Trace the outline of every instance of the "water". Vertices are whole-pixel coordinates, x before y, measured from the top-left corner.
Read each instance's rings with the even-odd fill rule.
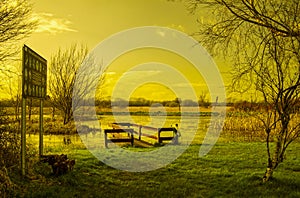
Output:
[[[178,141],[182,144],[190,144],[192,141],[196,143],[201,143],[208,127],[210,119],[209,117],[187,116],[182,117],[180,116],[112,116],[109,115],[105,116],[101,116],[98,121],[85,121],[80,124],[86,125],[95,131],[78,135],[44,135],[44,145],[45,151],[53,151],[61,149],[67,149],[71,147],[82,147],[85,145],[87,148],[92,149],[104,148],[104,129],[111,129],[114,122],[128,122],[145,126],[149,126],[157,128],[170,127],[175,127],[175,123],[179,125],[179,129],[181,136]],[[38,135],[27,135],[27,140],[38,148]],[[150,135],[157,135],[157,131],[143,128],[141,133],[146,133]],[[152,139],[143,137],[142,139],[154,144],[157,140]],[[69,145],[64,144],[64,138],[68,138],[71,140],[71,144]],[[139,131],[137,127],[133,127],[135,131]]]
[[[103,133],[104,129],[112,129],[112,123],[116,122],[121,123],[130,123],[157,128],[170,127],[175,127],[176,124],[178,124],[181,135],[180,139],[181,143],[190,143],[194,139],[195,133],[200,131],[200,136],[204,136],[210,119],[206,117],[190,116],[189,117],[185,116],[184,117],[178,116],[120,116],[101,116],[99,122],[91,121],[87,121],[83,123],[89,127],[98,129],[96,135],[90,138],[87,138],[85,142],[87,142],[89,146],[94,147],[96,146],[91,143],[94,142],[104,142],[103,136],[104,137]],[[150,135],[157,135],[157,131],[149,129],[142,128],[142,133],[146,133]],[[156,141],[151,139],[145,138],[152,143]],[[137,131],[138,131],[138,127],[130,127]]]

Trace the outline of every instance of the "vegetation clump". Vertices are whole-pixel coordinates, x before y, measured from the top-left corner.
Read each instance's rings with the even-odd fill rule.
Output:
[[[67,155],[63,154],[59,155],[45,155],[41,156],[42,162],[47,163],[49,164],[47,165],[51,165],[52,169],[54,175],[57,176],[65,174],[69,171],[72,171],[74,167],[75,164],[75,160],[68,159]]]

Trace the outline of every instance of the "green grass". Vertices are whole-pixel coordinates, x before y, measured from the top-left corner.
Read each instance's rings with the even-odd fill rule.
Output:
[[[300,143],[296,143],[292,144],[287,152],[287,159],[278,168],[274,174],[274,179],[267,183],[262,183],[262,177],[266,167],[266,157],[263,143],[221,143],[215,145],[213,149],[204,157],[200,158],[198,155],[200,145],[193,145],[182,155],[172,163],[165,167],[154,171],[139,173],[134,173],[117,170],[109,167],[91,155],[89,151],[85,149],[70,150],[69,157],[76,159],[76,164],[74,170],[62,176],[56,177],[52,176],[50,167],[42,163],[37,163],[34,167],[37,176],[33,179],[28,179],[22,180],[17,174],[12,177],[14,182],[20,186],[16,192],[17,196],[34,197],[148,197],[300,197]],[[138,151],[142,148],[131,148],[129,149]],[[143,151],[148,150],[145,147]]]

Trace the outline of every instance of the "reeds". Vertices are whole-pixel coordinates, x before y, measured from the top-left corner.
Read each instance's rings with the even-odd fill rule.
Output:
[[[224,123],[223,128],[222,135],[226,138],[227,138],[239,141],[264,141],[266,136],[265,135],[263,124],[254,114],[248,114],[241,112],[233,114],[227,116]]]

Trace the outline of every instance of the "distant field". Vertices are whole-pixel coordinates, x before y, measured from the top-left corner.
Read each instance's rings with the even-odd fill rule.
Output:
[[[112,115],[112,112],[115,112],[117,114],[121,112],[128,112],[132,115],[147,115],[150,113],[148,112],[157,113],[161,113],[165,112],[167,114],[173,116],[177,116],[182,114],[180,113],[191,113],[198,114],[202,116],[210,116],[211,112],[215,111],[214,110],[213,108],[199,107],[185,107],[180,109],[177,107],[151,107],[144,106],[140,107],[123,107],[125,108],[120,107],[106,108],[95,107],[97,115]],[[4,109],[6,113],[5,114],[12,118],[16,117],[15,116],[15,109],[12,107],[5,107]],[[43,112],[45,118],[51,118],[52,116],[52,108],[48,107],[44,107]],[[39,107],[33,107],[32,110],[31,115],[33,119],[38,120],[39,111]],[[56,108],[55,113],[55,117],[59,117],[59,119],[61,119],[62,113],[58,110]],[[29,115],[28,107],[26,110],[27,119]],[[229,111],[231,110],[231,107],[227,107],[226,110]],[[21,116],[21,110],[20,108],[19,116]]]
[[[179,107],[147,107],[143,106],[141,107],[137,107],[131,106],[133,107],[123,107],[125,108],[118,107],[114,107],[112,108],[116,111],[122,111],[139,112],[149,112],[150,110],[155,111],[159,111],[176,112],[180,112]],[[185,107],[184,109],[188,111],[194,112],[200,109],[201,112],[211,112],[212,110],[212,108],[200,107]],[[110,112],[113,110],[110,108],[98,108],[97,106],[97,112],[100,111],[106,112]],[[228,110],[230,108],[229,106]]]

